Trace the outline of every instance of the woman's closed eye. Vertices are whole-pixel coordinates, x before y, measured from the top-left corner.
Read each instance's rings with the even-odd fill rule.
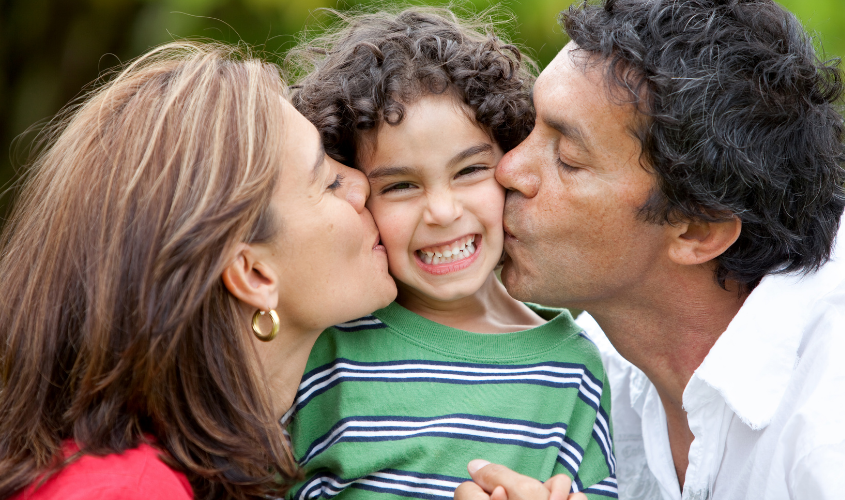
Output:
[[[341,174],[337,174],[333,182],[328,186],[327,185],[327,190],[334,191],[342,187],[343,183],[344,176]]]

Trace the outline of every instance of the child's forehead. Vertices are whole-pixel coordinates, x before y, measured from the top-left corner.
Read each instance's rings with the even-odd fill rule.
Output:
[[[379,163],[393,159],[402,159],[407,161],[409,156],[418,159],[421,164],[430,165],[449,160],[471,148],[486,150],[499,149],[489,131],[475,120],[473,110],[454,96],[445,93],[438,95],[425,95],[409,104],[403,104],[404,112],[402,118],[396,123],[381,122],[376,128],[359,135],[358,146],[358,167],[365,171]]]

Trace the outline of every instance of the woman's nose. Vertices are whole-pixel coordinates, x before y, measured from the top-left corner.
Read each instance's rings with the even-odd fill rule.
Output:
[[[462,216],[462,205],[449,190],[443,190],[436,193],[430,194],[427,198],[427,205],[424,214],[424,222],[431,225],[447,226]]]
[[[360,213],[364,210],[366,202],[370,194],[370,188],[369,183],[365,175],[361,172],[355,169],[349,167],[343,166],[344,181],[346,190],[344,194],[347,201],[355,208],[356,212]]]

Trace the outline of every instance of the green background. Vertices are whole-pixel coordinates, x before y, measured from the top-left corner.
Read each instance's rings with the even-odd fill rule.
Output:
[[[184,37],[203,37],[235,42],[242,40],[258,47],[273,60],[296,42],[296,35],[306,26],[315,31],[326,17],[314,11],[322,7],[347,8],[366,2],[327,0],[0,0],[0,160],[0,185],[5,193],[0,200],[0,217],[14,193],[8,189],[29,160],[28,147],[39,124],[47,120],[106,69],[139,55],[157,44]],[[567,41],[556,22],[558,13],[570,4],[570,0],[523,0],[502,2],[502,7],[516,16],[515,32],[510,33],[511,39],[529,48],[529,52],[544,66]],[[781,0],[781,4],[794,12],[814,35],[828,57],[845,55],[845,0]],[[484,0],[457,4],[477,12],[495,3]],[[446,5],[441,1],[430,1],[426,4]]]

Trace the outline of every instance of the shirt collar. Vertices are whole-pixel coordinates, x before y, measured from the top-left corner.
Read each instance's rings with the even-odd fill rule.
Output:
[[[798,350],[805,331],[813,319],[812,306],[818,299],[833,289],[845,276],[845,224],[841,224],[831,260],[818,271],[807,275],[794,274],[772,275],[765,277],[747,298],[740,310],[717,341],[693,376],[716,390],[745,424],[756,430],[766,427],[770,422],[785,393],[788,384],[798,360]],[[698,384],[692,379],[684,395],[684,404],[695,399],[690,393]]]

